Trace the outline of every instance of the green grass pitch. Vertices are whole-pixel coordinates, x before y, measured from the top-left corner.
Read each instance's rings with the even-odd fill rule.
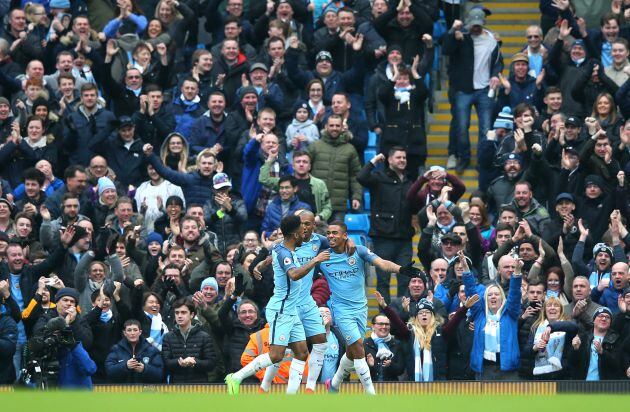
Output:
[[[488,395],[482,396],[418,395],[378,395],[374,397],[363,395],[298,395],[294,396],[278,395],[248,395],[232,396],[216,394],[208,395],[201,394],[135,393],[17,392],[1,394],[2,410],[18,412],[56,410],[87,410],[91,412],[164,411],[180,412],[199,411],[239,411],[247,412],[280,411],[311,412],[358,411],[368,412],[447,411],[469,412],[474,411],[495,412],[585,411],[592,407],[602,410],[627,410],[630,399],[628,395],[565,395],[531,396]]]

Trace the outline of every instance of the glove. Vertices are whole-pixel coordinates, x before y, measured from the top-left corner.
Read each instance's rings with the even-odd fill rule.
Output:
[[[411,262],[401,267],[399,271],[399,274],[409,277],[409,278],[416,277],[421,273],[420,269],[418,269],[413,266],[413,262]]]
[[[238,272],[235,276],[235,288],[233,294],[233,295],[237,297],[242,295],[244,291],[244,283],[243,274]]]

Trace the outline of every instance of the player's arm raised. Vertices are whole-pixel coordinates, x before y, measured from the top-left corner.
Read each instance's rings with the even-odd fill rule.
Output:
[[[291,280],[296,281],[302,278],[308,274],[310,270],[314,268],[318,264],[327,260],[330,258],[330,252],[327,250],[320,253],[316,256],[309,262],[303,266],[289,269],[287,273]]]
[[[400,266],[393,262],[378,257],[373,260],[373,265],[385,272],[394,273],[399,273],[401,266]]]

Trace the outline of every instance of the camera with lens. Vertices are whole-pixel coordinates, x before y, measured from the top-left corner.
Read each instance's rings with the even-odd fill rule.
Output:
[[[72,348],[76,343],[73,332],[66,324],[65,320],[61,317],[56,317],[48,321],[41,335],[33,337],[29,342],[26,348],[26,357],[27,361],[21,375],[21,384],[26,386],[44,390],[52,386],[56,386],[59,370],[58,352],[60,348]]]

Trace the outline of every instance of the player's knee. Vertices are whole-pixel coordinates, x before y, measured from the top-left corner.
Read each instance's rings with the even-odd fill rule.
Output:
[[[298,350],[293,350],[294,355],[294,359],[295,358],[302,361],[306,361],[306,360],[308,357],[308,350],[306,349],[300,349]]]
[[[275,347],[271,347],[269,353],[269,354],[270,359],[274,364],[282,361],[284,357],[285,352],[284,348],[279,349]]]

